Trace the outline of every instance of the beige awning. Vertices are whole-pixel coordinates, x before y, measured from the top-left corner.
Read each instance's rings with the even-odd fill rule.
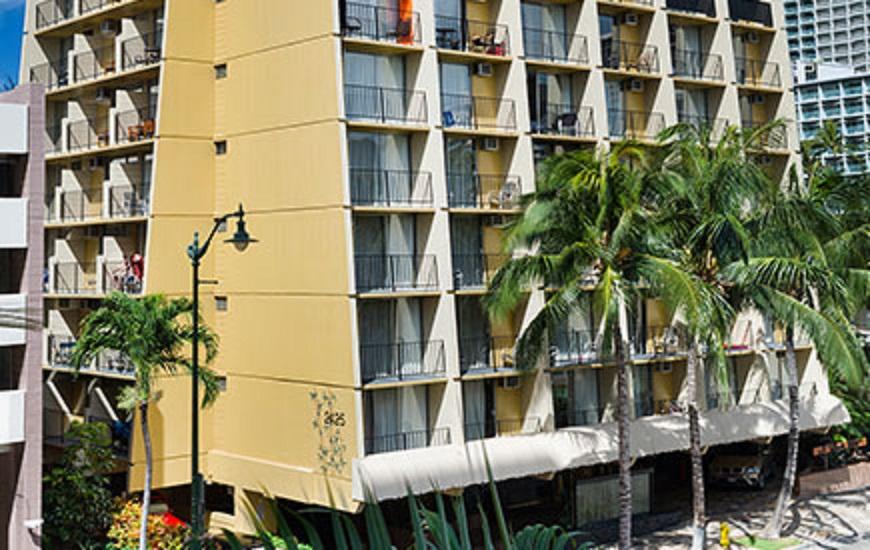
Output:
[[[487,458],[495,481],[550,474],[579,467],[615,461],[617,457],[617,427],[615,423],[564,429],[559,431],[494,438],[459,444],[372,455],[354,461],[353,498],[364,501],[367,490],[377,501],[405,497],[410,490],[416,494],[460,488],[488,482]],[[701,414],[702,444],[708,446],[785,434],[788,429],[788,407],[785,401],[736,407],[727,411],[708,411]],[[631,423],[631,448],[633,458],[689,449],[688,424],[685,415],[676,414],[641,418]],[[800,426],[802,430],[825,428],[850,421],[849,415],[842,403],[833,396],[825,395],[802,400]]]

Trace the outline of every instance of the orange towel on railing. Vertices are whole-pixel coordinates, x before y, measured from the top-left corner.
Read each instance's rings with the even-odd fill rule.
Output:
[[[413,0],[399,0],[399,16],[397,32],[398,43],[406,45],[413,44],[414,40],[413,15]]]

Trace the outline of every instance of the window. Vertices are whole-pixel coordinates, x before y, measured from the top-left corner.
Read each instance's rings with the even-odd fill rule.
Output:
[[[223,79],[227,77],[227,64],[219,64],[214,66],[215,74],[215,79]]]
[[[227,144],[226,140],[214,141],[215,150],[215,154],[220,156],[221,155],[225,155],[227,152]]]

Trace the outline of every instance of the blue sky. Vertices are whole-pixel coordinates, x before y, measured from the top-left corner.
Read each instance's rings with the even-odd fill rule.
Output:
[[[24,10],[24,0],[0,0],[0,83],[5,83],[10,76],[17,83]]]

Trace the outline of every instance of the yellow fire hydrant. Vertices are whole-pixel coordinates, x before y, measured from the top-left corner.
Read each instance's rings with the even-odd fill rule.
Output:
[[[722,548],[729,549],[730,547],[730,529],[726,522],[720,522],[720,545]]]

